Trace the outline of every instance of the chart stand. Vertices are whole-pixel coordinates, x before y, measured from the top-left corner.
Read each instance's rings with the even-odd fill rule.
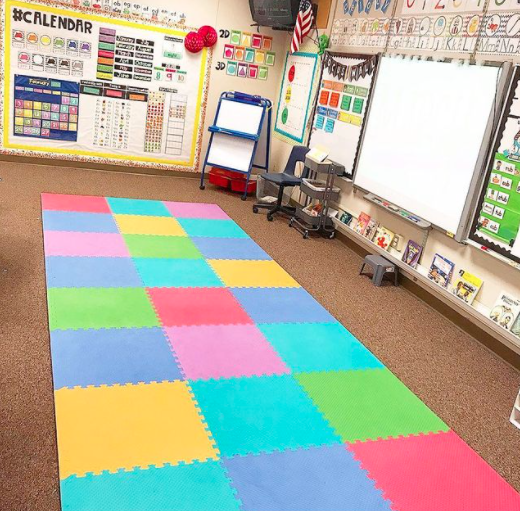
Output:
[[[272,107],[271,100],[258,96],[254,96],[239,92],[225,92],[221,94],[213,125],[209,127],[210,138],[201,174],[200,189],[204,189],[205,170],[207,165],[214,166],[222,169],[247,174],[246,183],[242,201],[247,199],[247,188],[253,167],[268,171],[269,159]],[[264,122],[267,114],[267,123]]]

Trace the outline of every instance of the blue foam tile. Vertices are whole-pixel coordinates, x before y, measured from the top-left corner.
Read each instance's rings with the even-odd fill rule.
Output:
[[[196,237],[192,240],[206,259],[223,259],[246,260],[269,260],[272,258],[252,240],[248,238],[226,238]]]
[[[287,365],[295,372],[352,370],[384,367],[382,363],[367,349],[345,328],[339,322],[333,323],[283,323],[261,324],[257,325],[264,335]]]
[[[185,218],[177,218],[178,221],[189,236],[194,237],[232,238],[250,238],[233,220],[209,219]]]
[[[112,215],[103,213],[93,213],[45,210],[43,213],[43,222],[44,230],[51,231],[97,232],[104,233],[119,233],[118,228]]]
[[[324,308],[307,292],[302,288],[232,288],[231,291],[255,323],[304,322],[335,322],[334,317]]]
[[[216,443],[222,455],[228,457],[240,455],[337,443],[341,441],[310,398],[291,375],[189,381],[190,385]]]
[[[139,215],[158,216],[164,216],[171,217],[171,214],[164,204],[160,201],[135,199],[123,198],[116,198],[108,197],[107,201],[111,210],[115,214]]]
[[[390,502],[384,499],[380,490],[376,489],[373,482],[343,445],[320,446],[321,447],[226,459],[221,462],[226,468],[241,501],[243,511],[391,511]]]
[[[91,257],[46,256],[46,275],[48,288],[59,287],[142,287],[142,282],[133,263],[131,258]]]
[[[62,511],[239,511],[239,502],[235,497],[224,470],[216,461],[209,462],[174,466],[165,466],[161,468],[135,469],[131,472],[106,473],[81,477],[71,476],[61,482]]]
[[[142,279],[146,287],[173,287],[177,288],[186,287],[223,287],[223,284],[217,275],[205,260],[199,259],[171,259],[149,258],[134,258],[133,260]]]
[[[167,339],[160,328],[131,328],[129,329],[68,330],[56,330],[51,332],[51,348],[54,388],[108,384],[106,385],[183,379],[182,374],[176,363]]]

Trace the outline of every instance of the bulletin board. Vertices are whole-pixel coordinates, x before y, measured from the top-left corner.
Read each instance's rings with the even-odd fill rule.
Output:
[[[520,69],[515,67],[512,83],[508,95],[493,151],[478,204],[469,238],[490,250],[520,264],[520,108]]]
[[[329,158],[344,165],[347,176],[352,177],[356,157],[364,118],[370,95],[372,80],[376,68],[378,57],[373,55],[352,55],[339,53],[327,52],[334,61],[340,65],[348,67],[343,78],[338,72],[336,65],[323,68],[309,143],[309,147],[323,144],[329,151]]]
[[[125,19],[116,13],[104,13],[44,3],[7,0],[3,3],[3,125],[1,136],[3,153],[33,156],[190,171],[198,171],[202,131],[200,127],[204,118],[210,57],[206,49],[196,55],[186,53],[183,42],[188,30],[167,27],[157,23]]]
[[[292,54],[287,53],[280,92],[274,131],[294,142],[300,144],[304,143],[309,113],[312,109],[312,96],[318,59],[318,55],[314,53],[296,52]]]

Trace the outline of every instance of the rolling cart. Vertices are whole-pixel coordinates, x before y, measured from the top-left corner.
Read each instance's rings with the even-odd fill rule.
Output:
[[[335,176],[344,174],[345,166],[327,159],[322,162],[318,162],[307,155],[305,164],[309,169],[309,178],[302,180],[300,190],[306,195],[305,206],[297,209],[294,216],[290,219],[289,226],[294,227],[302,234],[304,239],[308,238],[310,232],[316,232],[324,235],[331,239],[335,237],[335,229],[332,219],[328,215],[331,201],[337,201],[339,197],[340,189],[334,186]],[[309,211],[315,200],[320,202],[320,210],[318,214],[313,216]],[[318,179],[320,176],[326,175],[325,181]]]

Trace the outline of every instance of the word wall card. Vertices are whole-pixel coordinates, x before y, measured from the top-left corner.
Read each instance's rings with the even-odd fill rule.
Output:
[[[187,31],[168,28],[152,21],[137,22],[121,18],[116,14],[80,11],[72,7],[55,7],[49,3],[6,0],[3,5],[4,37],[4,72],[3,81],[4,103],[4,121],[1,136],[3,153],[58,158],[192,171],[198,171],[209,64],[208,51],[193,55],[184,50],[184,41]]]

